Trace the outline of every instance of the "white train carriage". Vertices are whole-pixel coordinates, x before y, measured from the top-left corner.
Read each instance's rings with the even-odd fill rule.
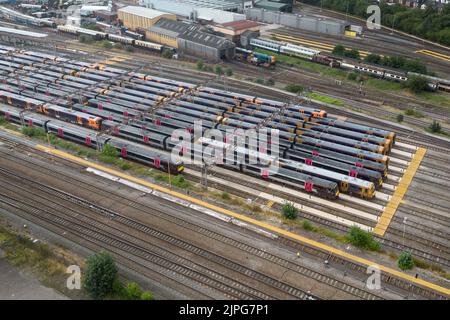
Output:
[[[131,38],[118,35],[112,34],[107,34],[108,40],[116,42],[125,43],[123,44],[133,45],[135,40]]]
[[[163,48],[163,45],[151,42],[140,40],[134,40],[134,42],[135,46],[149,49],[161,52]]]
[[[272,51],[279,53],[280,51],[281,46],[285,45],[284,44],[280,42],[275,41],[266,39],[252,38],[250,41],[250,45],[256,47]]]
[[[320,51],[300,46],[292,44],[285,44],[287,45],[282,45],[280,48],[280,52],[285,54],[302,58],[310,60],[313,60],[314,56],[320,53]]]

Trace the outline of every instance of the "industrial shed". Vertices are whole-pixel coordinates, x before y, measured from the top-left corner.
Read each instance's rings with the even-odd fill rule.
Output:
[[[184,32],[193,25],[183,22],[162,18],[153,26],[147,29],[145,33],[146,35],[146,39],[150,41],[160,43],[174,48],[178,48],[178,38],[180,34]]]
[[[138,28],[146,29],[151,27],[155,24],[162,18],[176,20],[176,16],[173,14],[163,12],[147,8],[136,6],[128,6],[118,10],[118,17],[128,29],[135,30]]]
[[[209,33],[198,31],[198,28],[190,28],[178,37],[178,49],[180,54],[198,57],[210,61],[218,62],[222,59],[233,59],[235,54],[235,44],[227,39]]]

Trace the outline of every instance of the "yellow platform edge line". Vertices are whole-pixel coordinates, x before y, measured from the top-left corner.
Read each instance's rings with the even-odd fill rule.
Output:
[[[313,44],[319,46],[325,47],[329,47],[330,49],[334,48],[334,46],[330,44],[319,42],[309,40],[305,39],[288,36],[281,34],[271,34],[271,35],[276,37],[281,38],[291,39],[298,42],[301,42]]]
[[[284,36],[278,36],[274,34],[272,35],[283,41],[285,41],[296,44],[301,44],[307,46],[308,46],[313,49],[317,49],[323,51],[331,53],[334,48],[333,46],[329,45],[322,45],[310,43],[307,42],[309,41],[294,39],[296,38],[288,39],[283,39]],[[371,52],[363,51],[359,51],[361,57],[366,57]]]
[[[421,52],[427,53],[438,56],[442,57],[447,59],[450,58],[450,56],[437,52],[430,50],[421,50]]]
[[[420,164],[426,153],[426,148],[418,148],[411,161],[402,178],[389,202],[386,206],[378,222],[373,231],[373,233],[383,237],[385,233],[402,200],[408,189]]]
[[[421,53],[432,57],[446,61],[450,61],[450,56],[447,56],[440,54],[439,53],[427,50],[419,50],[415,52],[417,53]]]
[[[367,259],[360,257],[354,255],[333,247],[319,242],[290,232],[277,227],[231,211],[189,196],[129,175],[77,157],[65,152],[37,144],[36,148],[55,155],[108,173],[116,176],[165,193],[191,202],[232,217],[249,223],[292,239],[331,253],[352,261],[359,264],[369,266],[376,266],[382,271],[405,280],[441,293],[450,296],[450,289],[445,288],[430,282],[420,279],[416,279],[415,277],[394,269],[376,263]]]
[[[318,46],[325,47],[330,49],[334,49],[335,46],[332,44],[323,43],[309,40],[305,39],[299,38],[294,37],[281,34],[274,34],[273,32],[272,36],[280,38],[293,39],[291,40],[296,41],[302,43],[310,43],[313,47],[314,45],[318,47],[320,47]],[[371,53],[369,51],[359,50],[358,50],[360,53],[366,55]]]

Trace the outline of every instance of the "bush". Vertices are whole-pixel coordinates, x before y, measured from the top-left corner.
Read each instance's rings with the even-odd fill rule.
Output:
[[[411,270],[414,266],[414,264],[412,256],[410,252],[409,252],[406,251],[401,253],[397,262],[398,267],[402,270]]]
[[[350,72],[347,76],[347,79],[352,81],[356,81],[358,77],[358,74],[357,74],[353,72],[351,74]]]
[[[84,35],[80,35],[79,40],[82,43],[86,43],[88,44],[93,42],[94,41],[92,37],[90,36]]]
[[[294,203],[285,203],[282,208],[282,213],[285,218],[291,220],[296,219],[298,215],[298,211],[296,207],[292,204]]]
[[[286,84],[285,90],[294,93],[300,93],[304,91],[304,87],[300,85],[294,84],[288,84],[287,86]]]
[[[345,51],[346,51],[344,46],[340,45],[336,45],[333,50],[332,53],[339,56],[343,56],[345,55]]]
[[[315,230],[315,227],[307,220],[303,220],[302,223],[302,227],[306,230],[311,231]]]
[[[405,110],[405,115],[412,116],[413,116],[417,118],[423,118],[424,116],[421,112],[414,109],[409,109]]]
[[[172,51],[167,49],[164,49],[162,53],[162,57],[168,59],[172,59],[173,55]]]
[[[204,66],[204,62],[202,60],[198,60],[196,65],[198,70],[203,70]]]
[[[223,74],[223,70],[221,66],[217,65],[217,67],[216,65],[214,71],[217,75],[221,75]]]
[[[110,254],[104,251],[101,251],[87,259],[85,277],[83,285],[89,295],[95,299],[102,299],[113,291],[113,284],[116,279],[117,275],[117,268],[115,264],[114,260]]]
[[[233,75],[233,70],[231,68],[227,68],[226,73],[226,75],[230,77],[231,76]]]
[[[7,123],[6,119],[2,116],[0,116],[0,125],[6,124]]]
[[[133,46],[129,45],[127,45],[126,47],[125,45],[125,50],[128,52],[134,52],[134,50],[135,50]]]
[[[406,89],[407,88],[414,93],[419,93],[428,89],[428,82],[424,77],[418,76],[416,76],[412,75],[414,76],[409,76],[407,81],[404,82],[403,85]]]
[[[256,83],[264,85],[262,84],[264,84],[264,80],[260,78],[259,78],[255,80]]]
[[[141,300],[153,300],[153,295],[149,292],[145,291],[147,292],[143,292],[141,296]]]
[[[113,48],[113,44],[109,41],[108,40],[104,40],[101,42],[101,46],[106,49],[111,49]]]
[[[222,192],[221,197],[223,200],[230,200],[231,198],[229,193],[227,192]]]
[[[344,52],[344,56],[355,59],[360,59],[360,54],[358,50],[356,49],[350,49],[352,50],[347,50]]]
[[[440,123],[435,120],[433,120],[433,123],[429,126],[429,130],[434,133],[440,133],[441,131],[441,127]]]
[[[403,114],[398,114],[397,117],[397,122],[401,123],[402,121],[403,123],[404,118]]]
[[[127,299],[132,300],[138,300],[140,299],[143,292],[139,285],[138,284],[134,282],[129,282],[125,290]]]
[[[118,152],[113,146],[106,144],[105,146],[104,144],[102,151],[102,155],[108,157],[112,157],[114,158],[118,157]]]
[[[266,85],[270,86],[274,86],[275,84],[275,80],[272,78],[270,78],[266,80]]]
[[[369,63],[378,64],[382,63],[381,62],[381,56],[376,54],[371,53],[367,55],[364,60]]]
[[[372,234],[363,230],[356,226],[352,226],[350,229],[348,237],[347,237],[350,243],[358,247],[374,251],[379,251],[381,248],[380,243],[374,240]]]
[[[114,43],[113,47],[116,49],[123,49],[124,47],[124,45],[122,43],[118,42],[116,43]]]

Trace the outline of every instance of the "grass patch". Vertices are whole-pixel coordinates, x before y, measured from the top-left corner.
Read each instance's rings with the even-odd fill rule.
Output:
[[[436,105],[440,107],[443,107],[447,109],[450,109],[450,97],[448,94],[442,93],[423,92],[415,95],[417,98],[424,102],[430,103]]]
[[[346,236],[338,233],[326,228],[322,227],[318,227],[314,225],[308,220],[304,219],[306,220],[303,220],[299,223],[302,228],[308,231],[314,232],[325,236],[333,239],[339,242],[343,243],[347,243],[349,242]]]
[[[343,106],[345,105],[343,101],[329,97],[320,95],[316,93],[308,93],[307,96],[312,99],[320,101],[328,104],[332,104],[338,106]]]
[[[421,114],[421,112],[414,109],[408,109],[403,113],[408,116],[412,116],[418,118],[423,118],[424,116],[422,112]]]
[[[55,255],[50,249],[48,245],[40,242],[35,243],[27,236],[18,233],[0,226],[0,247],[5,253],[5,259],[15,266],[20,267],[28,267],[35,271],[39,272],[43,281],[49,282],[54,277],[59,277],[65,275],[66,266],[69,265],[65,260]]]
[[[373,78],[369,78],[365,83],[366,86],[375,89],[385,91],[400,91],[404,89],[401,83]]]

